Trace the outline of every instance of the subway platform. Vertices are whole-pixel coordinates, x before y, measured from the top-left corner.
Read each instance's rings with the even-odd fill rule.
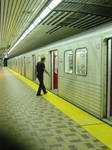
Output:
[[[7,68],[0,68],[0,150],[17,150],[15,149],[26,150],[107,150],[112,149],[112,127],[97,119],[76,107],[48,91],[48,94],[44,95],[41,97],[36,96],[37,85],[31,81],[27,79]]]

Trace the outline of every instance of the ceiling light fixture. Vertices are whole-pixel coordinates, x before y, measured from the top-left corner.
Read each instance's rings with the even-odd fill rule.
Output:
[[[53,0],[49,5],[48,7],[52,10],[53,9],[60,3],[61,3],[62,0]]]
[[[51,9],[47,7],[43,10],[43,12],[38,16],[42,19],[44,19],[51,11]]]
[[[41,18],[37,17],[33,23],[35,26],[39,24],[41,22]]]

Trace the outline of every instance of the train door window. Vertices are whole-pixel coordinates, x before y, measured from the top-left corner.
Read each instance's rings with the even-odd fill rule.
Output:
[[[58,89],[58,54],[57,50],[53,50],[52,52],[51,50],[51,73],[52,77],[51,75],[52,90],[55,89],[55,90]]]
[[[85,48],[80,48],[82,49],[77,49],[76,52],[76,60],[75,58],[76,62],[76,68],[75,66],[76,70],[76,75],[80,75],[84,76],[87,75],[87,49]]]
[[[112,39],[111,39],[109,40],[108,41],[108,46],[107,61],[108,61],[107,66],[107,73],[108,77],[106,78],[107,80],[107,86],[108,84],[107,91],[107,118],[108,118],[112,117]]]
[[[66,51],[65,52],[65,60],[64,58],[65,62],[64,65],[65,63],[65,68],[64,66],[65,70],[65,73],[67,73],[71,74],[73,71],[73,52],[70,50]]]
[[[58,74],[58,56],[56,52],[55,54],[55,68],[54,66],[55,70],[55,73]]]

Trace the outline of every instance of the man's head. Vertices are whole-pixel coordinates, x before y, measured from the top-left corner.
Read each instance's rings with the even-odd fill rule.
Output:
[[[45,62],[45,58],[46,60],[45,56],[42,56],[41,59],[42,62]]]

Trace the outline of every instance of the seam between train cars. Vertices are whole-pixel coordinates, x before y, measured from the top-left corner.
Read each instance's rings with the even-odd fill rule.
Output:
[[[85,129],[91,134],[101,141],[103,143],[109,147],[111,150],[112,148],[111,140],[112,138],[112,127],[111,127],[103,122],[94,117],[73,105],[63,99],[48,91],[48,93],[47,95],[43,95],[44,98],[54,105],[68,116],[73,120],[79,124],[79,125]],[[32,88],[33,88],[33,90],[37,91],[38,85],[32,81],[17,73],[11,69],[7,67],[8,70],[14,74],[28,85]]]

